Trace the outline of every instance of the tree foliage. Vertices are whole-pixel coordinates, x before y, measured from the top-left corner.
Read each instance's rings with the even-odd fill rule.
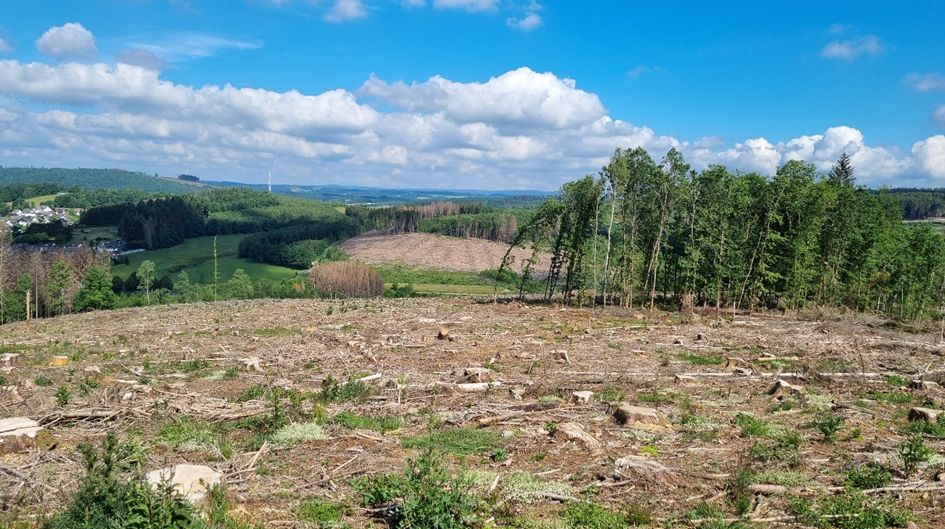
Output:
[[[605,304],[653,306],[658,302],[687,307],[698,305],[735,310],[759,307],[797,309],[812,305],[832,305],[881,312],[904,319],[939,316],[945,295],[945,238],[927,225],[904,224],[897,199],[886,191],[874,192],[856,185],[850,157],[843,156],[829,173],[819,175],[812,164],[790,160],[770,179],[754,173],[733,173],[721,166],[712,166],[700,172],[693,172],[674,148],[657,164],[644,149],[617,150],[597,179],[590,177],[564,185],[560,198],[548,200],[518,232],[512,244],[550,251],[552,264],[546,279],[546,298],[560,294],[567,303],[593,298]]]

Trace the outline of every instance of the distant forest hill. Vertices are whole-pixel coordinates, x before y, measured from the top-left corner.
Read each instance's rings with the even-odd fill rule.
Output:
[[[918,220],[941,217],[945,217],[945,188],[893,188],[888,191],[896,196],[902,205],[903,209],[903,216],[905,220]]]
[[[274,193],[290,196],[337,203],[367,205],[386,205],[409,204],[447,200],[459,203],[468,202],[483,203],[492,207],[536,205],[558,192],[527,190],[477,190],[473,189],[459,190],[433,189],[396,189],[372,187],[332,185],[297,185],[275,184],[271,187]],[[251,184],[223,181],[203,181],[209,185],[249,188],[259,191],[268,189],[266,184]]]
[[[147,193],[178,194],[187,194],[204,187],[200,183],[189,182],[175,178],[158,177],[144,173],[117,169],[56,168],[4,167],[0,166],[0,186],[42,183],[55,184],[63,188],[79,188],[89,190],[134,190]]]
[[[71,193],[57,198],[55,205],[62,207],[87,207],[152,198],[163,195],[189,194],[214,187],[233,187],[263,191],[268,187],[264,184],[250,184],[227,181],[199,181],[197,176],[183,179],[179,177],[158,177],[147,173],[117,169],[0,167],[0,186],[34,186],[38,184],[53,184],[56,190]],[[420,204],[447,200],[458,203],[477,203],[492,207],[525,207],[536,206],[558,192],[527,190],[497,190],[395,189],[372,187],[333,185],[302,185],[276,184],[271,187],[273,192],[281,195],[335,203],[377,206],[405,204]],[[894,195],[902,205],[904,220],[920,220],[945,216],[945,188],[892,188],[885,190]]]

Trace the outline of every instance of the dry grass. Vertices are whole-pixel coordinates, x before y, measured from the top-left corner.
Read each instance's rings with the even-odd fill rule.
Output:
[[[384,291],[384,283],[379,273],[369,266],[353,261],[340,261],[314,266],[310,273],[310,277],[316,289],[327,293],[342,295],[348,297],[374,297],[382,295]]]
[[[509,244],[481,239],[470,238],[466,239],[423,233],[416,233],[389,235],[379,232],[369,232],[347,240],[340,246],[355,259],[374,264],[399,263],[411,266],[463,272],[478,272],[497,269],[501,264]],[[520,272],[522,263],[530,258],[532,252],[517,248],[512,252],[515,260],[511,267],[513,271]],[[550,264],[550,257],[543,254],[533,273],[534,277],[545,277]]]
[[[512,486],[516,479],[563,483],[553,490],[621,509],[630,504],[652,514],[658,527],[696,527],[678,519],[707,501],[734,517],[726,496],[741,467],[752,464],[756,483],[783,483],[817,496],[826,487],[843,487],[849,470],[876,460],[897,469],[898,447],[908,438],[906,412],[915,402],[943,408],[945,396],[940,390],[898,388],[882,376],[863,377],[860,373],[897,373],[901,379],[941,379],[945,365],[936,334],[913,334],[843,318],[827,323],[761,315],[731,323],[704,316],[688,325],[676,314],[483,303],[459,299],[363,299],[343,302],[324,300],[259,300],[165,306],[84,314],[3,326],[1,345],[22,355],[5,383],[17,386],[25,401],[1,406],[2,416],[47,417],[56,449],[2,455],[0,463],[30,477],[28,484],[0,472],[0,527],[5,514],[22,518],[57,511],[74,488],[80,468],[76,445],[112,432],[147,449],[144,471],[182,462],[206,464],[226,474],[225,483],[241,516],[267,527],[308,527],[293,512],[308,497],[328,499],[352,507],[346,521],[353,527],[384,527],[371,521],[350,483],[356,478],[401,470],[424,442],[436,441],[464,456],[451,458],[452,469],[481,469],[512,511],[527,519],[551,521],[566,507],[533,492],[533,484]],[[344,381],[379,373],[369,382],[371,397],[324,403],[324,439],[270,446],[260,454],[252,437],[272,410],[264,390],[277,387],[302,392],[319,390],[328,376]],[[920,527],[933,527],[945,514],[940,492],[904,492],[880,496],[916,513]],[[212,446],[231,445],[233,454],[168,443],[166,427],[171,416],[186,416],[211,434]],[[610,416],[609,396],[636,405],[654,407],[671,422],[657,428],[619,426]],[[640,455],[664,464],[676,477],[672,485],[615,475],[615,460]],[[482,394],[457,390],[464,368],[490,366],[489,379],[502,385]],[[827,443],[811,424],[828,406],[845,420],[833,443]],[[593,450],[554,434],[555,425],[575,422],[601,443]],[[341,425],[348,416],[402,419],[402,426],[389,432]],[[803,396],[770,397],[777,362],[785,364],[783,376],[806,390]],[[787,496],[765,496],[752,516],[777,517],[787,512]],[[733,366],[693,364],[693,357],[739,357],[753,374],[732,376]],[[892,485],[915,482],[933,485],[938,468],[921,468],[907,481],[895,475]],[[91,409],[110,411],[103,418],[73,419],[58,414]],[[75,396],[66,407],[57,406],[53,394],[65,384]],[[594,390],[595,398],[588,404],[570,403],[571,391]],[[258,356],[263,371],[245,371],[240,359]],[[875,396],[893,391],[913,396],[911,404]],[[72,357],[68,367],[48,367],[53,354]],[[925,442],[940,454],[945,450],[945,439],[928,436]],[[747,414],[768,427],[742,430]],[[797,449],[782,440],[786,432],[801,436]],[[100,385],[83,392],[84,378],[95,377]],[[848,371],[852,376],[819,376],[816,372]],[[437,340],[439,328],[448,327],[451,340]],[[41,374],[53,382],[48,387],[33,384]],[[233,370],[233,376],[211,377],[217,370]],[[308,413],[315,408],[308,399],[298,404]],[[518,489],[529,491],[526,502],[515,495]],[[676,374],[695,375],[674,383]],[[295,413],[287,400],[283,414]],[[311,417],[289,417],[303,423]]]

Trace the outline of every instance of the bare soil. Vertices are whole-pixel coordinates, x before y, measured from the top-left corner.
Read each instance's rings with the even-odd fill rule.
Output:
[[[496,269],[500,266],[508,248],[508,244],[484,239],[451,237],[425,233],[414,233],[391,235],[376,231],[363,234],[345,241],[340,246],[355,259],[374,264],[399,263],[412,266],[463,272],[478,272]],[[517,247],[512,253],[515,258],[512,269],[520,273],[522,263],[531,257],[531,252]],[[550,257],[543,254],[540,261],[535,267],[534,276],[541,277],[546,275],[550,265]]]
[[[18,364],[4,376],[25,401],[0,405],[0,416],[28,416],[46,424],[55,442],[50,448],[0,455],[0,464],[28,477],[28,481],[0,471],[0,509],[8,516],[32,521],[63,506],[82,475],[77,443],[98,440],[110,431],[150,448],[145,471],[181,462],[205,464],[221,471],[237,517],[272,527],[307,527],[294,510],[307,498],[320,497],[349,505],[346,521],[354,527],[385,527],[360,506],[350,483],[355,477],[401,470],[416,450],[405,449],[403,439],[460,426],[494,432],[507,461],[490,451],[451,460],[454,467],[506,476],[519,471],[571,487],[572,498],[587,498],[620,509],[632,504],[652,514],[655,526],[689,526],[685,514],[705,501],[735,516],[726,499],[739,466],[801,476],[789,493],[809,497],[835,494],[850,469],[876,460],[894,469],[893,487],[913,485],[921,490],[877,493],[914,512],[921,527],[941,527],[945,516],[945,495],[935,480],[942,466],[922,466],[914,476],[898,475],[897,449],[904,439],[910,406],[943,407],[941,390],[894,388],[885,375],[932,380],[945,374],[945,358],[934,334],[907,334],[868,319],[841,318],[823,322],[768,316],[739,317],[733,322],[706,314],[688,322],[675,312],[646,314],[612,308],[585,309],[451,299],[351,301],[275,300],[179,305],[83,314],[0,327],[3,347],[21,354]],[[327,406],[327,417],[347,410],[363,416],[403,417],[404,427],[385,433],[326,425],[328,439],[260,451],[247,449],[247,433],[235,428],[227,432],[234,454],[169,447],[159,436],[162,426],[185,416],[220,427],[229,421],[271,413],[265,399],[237,400],[252,385],[318,391],[327,375],[342,380],[376,373],[370,398]],[[804,436],[794,468],[782,461],[754,462],[750,447],[769,440],[744,433],[734,422],[741,412]],[[505,513],[543,521],[553,519],[568,499],[550,494],[504,502]],[[801,526],[786,516],[786,495],[756,494],[747,517],[788,526]],[[621,425],[612,417],[614,407],[601,396],[656,410],[667,421],[662,425]],[[810,424],[820,410],[831,410],[845,419],[836,441],[828,444]],[[666,467],[666,473],[643,475],[615,471],[616,459],[636,455]],[[462,391],[464,368],[489,367],[484,379],[501,384],[479,394]],[[557,425],[574,422],[600,443],[592,448],[559,434]],[[804,388],[804,395],[780,399],[766,392],[779,377]],[[59,385],[71,388],[72,402],[60,407],[53,397]],[[582,389],[597,393],[590,403],[571,403],[571,393]],[[243,371],[241,358],[259,357],[263,372]],[[68,367],[49,367],[54,354],[71,355]],[[929,437],[925,442],[941,456],[945,441]],[[85,394],[78,388],[89,376],[100,383]],[[379,240],[433,240],[413,235]],[[39,376],[51,379],[52,385],[36,386]],[[445,328],[450,340],[436,337]],[[884,394],[902,395],[895,403]]]

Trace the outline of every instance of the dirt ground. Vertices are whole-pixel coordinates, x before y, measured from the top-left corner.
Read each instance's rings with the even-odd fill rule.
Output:
[[[346,504],[345,522],[354,527],[385,527],[361,506],[349,483],[357,477],[401,470],[417,451],[408,440],[456,428],[488,432],[491,445],[475,454],[450,459],[452,467],[474,472],[502,502],[504,516],[550,522],[574,499],[588,499],[619,510],[631,506],[650,515],[654,526],[698,527],[700,504],[717,505],[727,518],[736,516],[729,499],[738,468],[749,468],[769,482],[786,484],[787,491],[751,493],[746,517],[758,527],[802,525],[789,516],[787,497],[823,498],[838,494],[850,469],[874,460],[893,469],[892,490],[870,492],[912,511],[920,527],[945,527],[945,491],[941,482],[943,439],[928,435],[925,442],[940,457],[908,476],[899,473],[898,448],[906,438],[909,408],[922,405],[942,409],[944,394],[933,384],[917,390],[899,386],[914,379],[940,380],[945,371],[945,356],[935,334],[908,334],[864,318],[813,322],[776,316],[738,316],[733,323],[706,313],[689,321],[674,313],[647,314],[612,308],[586,309],[449,299],[347,301],[281,300],[179,305],[76,315],[0,327],[2,350],[21,355],[4,376],[24,400],[0,404],[0,417],[28,416],[46,425],[54,441],[43,448],[0,455],[0,465],[20,475],[0,472],[0,509],[10,519],[34,520],[62,506],[82,475],[77,443],[101,439],[109,431],[148,447],[144,471],[182,462],[206,464],[221,472],[236,516],[271,527],[318,527],[302,520],[297,507],[310,497]],[[272,412],[265,398],[239,398],[254,386],[318,391],[328,375],[343,380],[371,375],[371,396],[326,405],[325,418],[347,410],[362,416],[402,418],[403,426],[387,432],[352,429],[326,420],[327,439],[259,450],[251,446],[249,432],[223,425]],[[185,416],[216,429],[232,451],[172,444],[163,429]],[[753,445],[769,446],[774,434],[747,431],[739,414],[751,414],[774,430],[796,432],[803,438],[796,454],[765,459]],[[658,419],[621,424],[613,417],[619,401],[656,410]],[[810,422],[827,411],[844,419],[834,442],[826,442]],[[548,487],[526,496],[504,488],[505,476],[526,475]],[[779,378],[801,387],[799,394],[769,395],[768,390]],[[650,470],[617,467],[628,455],[651,464]],[[59,406],[54,396],[60,386],[69,388],[73,398]],[[241,359],[257,357],[263,371],[246,371]],[[596,393],[588,403],[571,401],[575,390]],[[71,357],[68,366],[50,367],[53,354]],[[485,392],[471,392],[467,383],[492,383]],[[402,240],[432,240],[429,235],[401,236]],[[572,435],[576,426],[587,438]]]
[[[508,248],[508,244],[483,239],[450,237],[425,233],[414,233],[390,235],[379,232],[369,232],[347,240],[341,244],[342,249],[356,259],[373,264],[399,263],[411,266],[466,272],[478,272],[499,268]],[[516,247],[512,254],[515,258],[512,268],[519,273],[523,262],[531,257],[531,252]],[[535,267],[534,276],[539,277],[545,276],[550,265],[550,258],[546,254]]]

